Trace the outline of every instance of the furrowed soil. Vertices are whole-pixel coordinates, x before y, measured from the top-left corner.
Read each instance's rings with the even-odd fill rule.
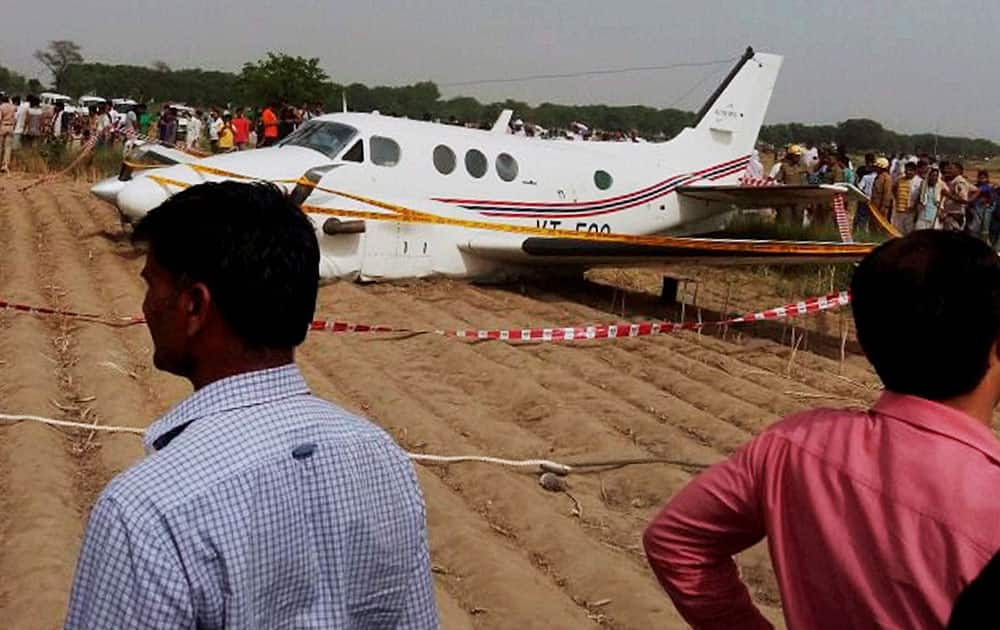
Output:
[[[677,463],[640,465],[569,476],[566,492],[546,492],[535,474],[477,463],[417,466],[426,499],[439,610],[444,628],[681,628],[686,626],[645,565],[640,536],[650,517],[703,465],[719,461],[780,416],[816,405],[868,405],[878,394],[879,383],[862,357],[839,352],[849,313],[828,313],[803,328],[775,323],[637,339],[520,345],[473,343],[432,335],[340,335],[312,332],[297,357],[314,393],[374,420],[411,452],[583,461],[646,457],[669,458]],[[56,628],[62,623],[82,533],[90,507],[104,484],[143,455],[140,440],[132,435],[58,429],[29,422],[0,422],[0,628]],[[0,310],[0,413],[40,415],[102,425],[145,427],[191,391],[186,383],[152,368],[150,339],[144,327],[115,328]],[[137,314],[142,300],[141,259],[133,252],[112,209],[89,197],[85,184],[62,179],[20,193],[28,178],[13,176],[0,181],[0,300],[112,315]],[[317,317],[424,329],[530,327],[680,317],[679,309],[661,305],[654,294],[661,272],[598,272],[583,280],[487,286],[444,280],[372,285],[341,282],[321,288]],[[706,271],[701,274],[701,304],[686,297],[685,318],[781,305],[810,295],[780,296],[758,272],[729,277]],[[738,557],[742,575],[764,614],[781,627],[780,599],[765,546],[761,543]],[[702,273],[689,267],[680,276]]]

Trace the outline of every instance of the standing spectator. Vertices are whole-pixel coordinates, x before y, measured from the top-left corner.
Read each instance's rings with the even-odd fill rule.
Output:
[[[966,217],[966,206],[972,200],[976,190],[963,176],[964,168],[960,162],[948,162],[943,171],[946,187],[943,192],[943,201],[940,215],[943,229],[951,231],[960,231],[964,229]]]
[[[168,107],[163,112],[158,123],[159,137],[160,143],[166,146],[173,147],[176,145],[177,130],[178,126],[177,113],[176,108]]]
[[[185,143],[187,149],[199,149],[202,132],[202,114],[201,110],[195,110],[195,115],[187,117]]]
[[[160,628],[323,628],[432,630],[438,626],[423,496],[411,461],[391,437],[372,423],[312,395],[295,362],[295,348],[303,342],[316,305],[320,251],[311,220],[274,186],[231,182],[201,184],[181,191],[142,217],[133,238],[148,245],[143,275],[147,287],[143,308],[153,344],[153,365],[190,381],[195,391],[148,428],[143,443],[150,453],[104,487],[90,514],[68,606],[65,630]]]
[[[842,181],[847,184],[854,185],[856,184],[856,174],[846,153],[838,153],[836,157],[837,165],[842,169]]]
[[[996,358],[1000,326],[1000,260],[988,247],[964,235],[923,230],[882,244],[858,264],[851,283],[852,305],[859,343],[886,388],[871,409],[819,409],[796,414],[769,427],[728,459],[701,473],[675,495],[645,531],[644,545],[651,568],[683,617],[695,628],[771,628],[740,579],[733,557],[766,537],[788,627],[827,630],[846,628],[943,628],[959,593],[986,565],[1000,545],[1000,503],[995,496],[1000,483],[1000,443],[990,427],[1000,393],[1000,361]]]
[[[258,147],[268,147],[274,145],[278,139],[278,129],[279,121],[276,112],[274,111],[277,107],[277,103],[272,103],[265,108],[261,114],[260,118],[262,129],[261,137],[258,141]]]
[[[815,172],[820,167],[820,158],[819,151],[815,142],[811,141],[806,143],[806,150],[800,155],[801,159],[801,165],[804,169],[807,175]]]
[[[61,139],[63,135],[65,127],[64,124],[66,116],[64,103],[60,102],[55,104],[51,119],[50,127],[53,138]]]
[[[899,230],[902,235],[906,235],[914,229],[915,221],[911,201],[912,183],[916,176],[916,164],[912,162],[907,162],[904,167],[904,174],[893,183],[894,211],[892,217],[892,224]]]
[[[40,104],[40,99],[32,94],[29,98],[29,106],[27,110],[25,123],[23,131],[22,140],[25,146],[33,146],[43,134],[44,118],[44,111]]]
[[[231,115],[227,114],[223,117],[221,127],[218,133],[217,150],[221,152],[229,152],[234,150],[235,146],[235,131],[232,125],[232,119]]]
[[[968,204],[966,231],[972,236],[988,243],[992,246],[993,242],[990,237],[993,215],[996,208],[996,201],[993,188],[990,184],[988,171],[980,170],[977,174],[977,182],[975,194]]]
[[[210,115],[210,122],[208,126],[208,134],[212,154],[218,152],[219,148],[219,135],[224,123],[223,122],[219,114],[218,110],[213,108]]]
[[[122,127],[126,138],[132,139],[138,134],[139,130],[138,116],[136,113],[136,107],[129,107],[123,119],[123,123]]]
[[[0,104],[0,172],[5,173],[9,172],[9,167],[13,146],[14,129],[17,110],[17,106],[12,102],[10,98],[4,95]]]
[[[870,200],[875,178],[877,175],[874,165],[876,158],[873,153],[867,153],[864,157],[864,164],[858,167],[855,174],[859,188]],[[868,203],[862,200],[858,202],[857,208],[854,219],[854,230],[860,230],[867,231],[869,228],[870,213]]]
[[[20,97],[16,96],[13,99],[13,104],[17,107],[15,117],[15,123],[13,131],[14,149],[19,149],[22,143],[23,136],[27,123],[27,117],[30,106],[29,102],[30,96],[26,97],[22,101]]]
[[[283,139],[289,135],[294,130],[296,122],[295,109],[286,103],[281,109],[280,119],[278,127],[278,140]]]
[[[802,162],[803,149],[797,145],[790,145],[775,178],[777,183],[788,186],[796,186],[803,185],[807,174]],[[778,224],[801,226],[803,222],[803,211],[800,207],[791,206],[776,209]]]
[[[102,103],[97,106],[97,110],[95,127],[95,131],[98,136],[98,140],[99,144],[110,143],[113,139],[109,137],[112,129],[111,117],[108,112],[109,107],[106,103]]]
[[[923,184],[928,172],[929,166],[927,161],[923,159],[918,159],[915,164],[915,169],[916,173],[914,177],[911,181],[910,190],[910,210],[915,211],[920,188]],[[914,211],[914,217],[916,217],[916,213]]]
[[[251,125],[249,119],[246,118],[244,108],[241,107],[236,110],[236,115],[231,122],[234,133],[234,139],[237,150],[246,150],[249,141]]]
[[[875,173],[870,196],[872,208],[887,219],[891,218],[893,198],[892,181],[889,171],[889,161],[884,157],[880,157],[874,162]]]
[[[921,184],[917,196],[915,210],[916,221],[915,229],[919,230],[926,229],[940,229],[940,224],[938,219],[945,186],[940,177],[940,171],[936,168],[928,168],[926,176]]]
[[[137,106],[138,114],[138,129],[140,134],[144,137],[148,137],[151,120],[151,116],[148,111],[146,104],[142,103]]]

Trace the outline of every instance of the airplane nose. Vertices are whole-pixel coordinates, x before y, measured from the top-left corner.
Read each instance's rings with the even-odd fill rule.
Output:
[[[142,218],[150,210],[156,207],[168,198],[168,194],[161,185],[146,178],[140,178],[128,182],[124,182],[124,186],[117,196],[117,206],[121,213],[131,221],[136,221]]]
[[[127,182],[123,182],[117,177],[109,177],[97,183],[91,187],[90,192],[101,200],[112,204],[116,204],[118,195],[122,190]]]

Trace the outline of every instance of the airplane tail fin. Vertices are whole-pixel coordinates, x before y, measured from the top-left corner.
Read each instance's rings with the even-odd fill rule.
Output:
[[[714,153],[735,158],[749,154],[753,149],[767,110],[782,61],[782,56],[755,52],[751,47],[745,53],[698,113],[694,128],[686,131],[701,143],[709,142],[715,148]]]

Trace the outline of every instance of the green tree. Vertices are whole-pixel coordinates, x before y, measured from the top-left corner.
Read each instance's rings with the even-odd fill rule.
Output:
[[[52,40],[45,50],[37,50],[34,54],[35,58],[48,68],[53,76],[55,89],[59,91],[64,89],[65,74],[69,66],[84,62],[80,46],[69,40]]]
[[[27,90],[27,79],[22,75],[14,71],[3,66],[0,66],[0,90],[10,95],[19,94],[24,94]]]
[[[266,59],[244,65],[239,77],[239,83],[246,98],[259,104],[278,102],[300,104],[326,101],[331,87],[328,81],[329,77],[320,67],[318,58],[306,58],[278,53],[268,52]]]

